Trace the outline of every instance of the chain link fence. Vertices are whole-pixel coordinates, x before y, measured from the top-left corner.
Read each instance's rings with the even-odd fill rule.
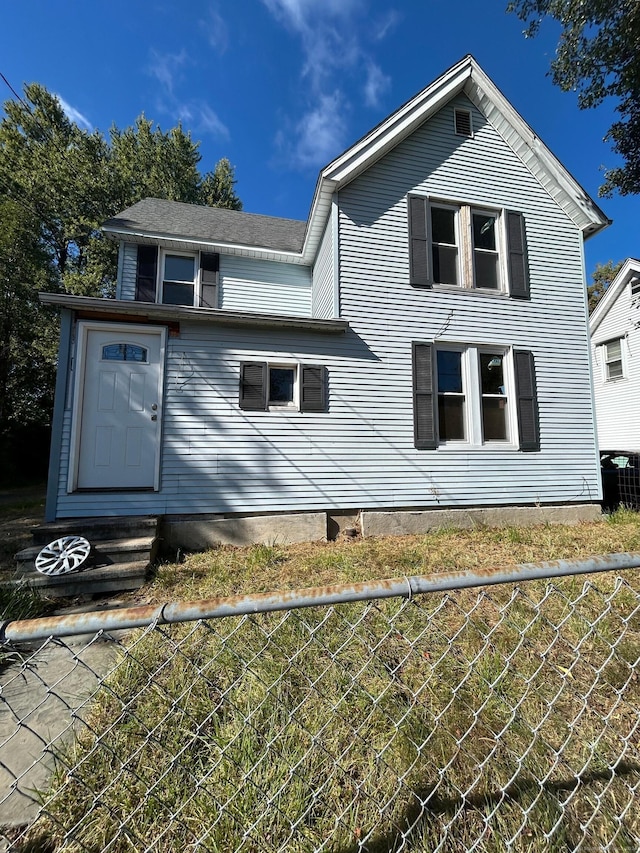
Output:
[[[640,749],[639,730],[640,582],[634,572],[594,572],[640,565],[639,555],[616,555],[590,563],[536,565],[482,575],[448,574],[363,585],[17,623],[4,626],[0,728],[0,816],[7,844],[16,851],[335,851],[637,851],[640,846]]]

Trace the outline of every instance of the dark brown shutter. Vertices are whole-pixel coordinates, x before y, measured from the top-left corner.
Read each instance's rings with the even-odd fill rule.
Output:
[[[137,260],[136,292],[135,297],[136,301],[149,302],[156,302],[156,290],[158,247],[149,245],[138,245]]]
[[[432,344],[413,342],[412,347],[413,376],[414,428],[415,447],[419,449],[435,449],[437,445],[436,424],[436,413],[437,397],[434,391],[434,368],[433,364],[434,348]]]
[[[266,410],[267,406],[267,389],[268,379],[267,364],[262,362],[246,362],[240,364],[240,382],[239,405],[241,409],[248,410]]]
[[[534,357],[530,351],[514,351],[514,357],[518,423],[520,446],[520,451],[540,451],[540,432]]]
[[[327,393],[326,392],[327,380],[325,367],[320,365],[310,365],[302,364],[300,367],[300,411],[305,412],[325,412],[327,407],[326,402]]]
[[[206,308],[218,308],[219,259],[219,254],[215,253],[206,253],[202,252],[200,256],[201,270],[201,291],[200,306]]]
[[[429,258],[428,223],[429,210],[427,198],[422,196],[408,196],[409,246],[410,284],[416,287],[432,287]]]
[[[507,239],[509,282],[509,295],[515,298],[530,299],[530,285],[525,224],[524,216],[520,213],[507,210]]]

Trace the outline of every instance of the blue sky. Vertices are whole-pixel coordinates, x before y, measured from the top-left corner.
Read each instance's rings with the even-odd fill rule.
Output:
[[[201,144],[201,169],[206,172],[224,155],[236,166],[237,190],[246,211],[306,220],[319,169],[467,53],[472,53],[499,88],[580,183],[596,200],[603,169],[618,163],[603,138],[615,115],[611,103],[590,111],[578,111],[575,94],[559,92],[547,75],[559,31],[550,21],[536,39],[524,39],[521,21],[504,11],[507,0],[459,0],[455,3],[445,0],[249,0],[114,0],[101,4],[76,0],[24,0],[4,5],[0,49],[0,70],[17,91],[27,82],[39,82],[58,95],[69,114],[81,124],[107,132],[112,123],[125,128],[142,112],[166,130],[180,121]],[[615,197],[597,202],[615,223],[586,244],[587,272],[599,262],[640,255],[637,233],[640,197]],[[2,82],[2,102],[12,95]]]

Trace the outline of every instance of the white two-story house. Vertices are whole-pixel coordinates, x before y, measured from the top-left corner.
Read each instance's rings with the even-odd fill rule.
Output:
[[[285,520],[292,539],[321,537],[357,520],[365,534],[420,530],[453,518],[587,518],[599,511],[600,479],[594,425],[584,267],[583,241],[608,225],[608,219],[529,127],[469,55],[321,170],[306,223],[147,198],[105,223],[105,232],[120,244],[117,298],[107,300],[61,295],[41,296],[62,309],[62,332],[47,511],[48,519],[148,514],[197,522],[204,542],[206,525],[223,519],[240,531],[247,519],[266,519],[264,538]]]

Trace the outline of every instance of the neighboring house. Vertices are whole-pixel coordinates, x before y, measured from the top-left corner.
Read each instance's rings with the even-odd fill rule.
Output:
[[[120,245],[116,300],[44,294],[43,301],[62,307],[62,331],[47,518],[148,514],[202,521],[199,530],[218,519],[266,518],[267,533],[246,533],[257,538],[314,538],[360,519],[365,533],[416,530],[454,516],[424,515],[432,510],[485,508],[484,519],[504,507],[532,507],[536,518],[562,518],[567,505],[584,518],[597,512],[600,482],[593,413],[582,241],[609,224],[605,216],[468,55],[321,171],[307,223],[146,198],[106,223],[105,232]]]
[[[605,450],[620,450],[640,452],[640,260],[630,258],[625,261],[621,269],[604,294],[593,312],[589,322],[592,344],[592,354],[596,416],[599,447]]]

